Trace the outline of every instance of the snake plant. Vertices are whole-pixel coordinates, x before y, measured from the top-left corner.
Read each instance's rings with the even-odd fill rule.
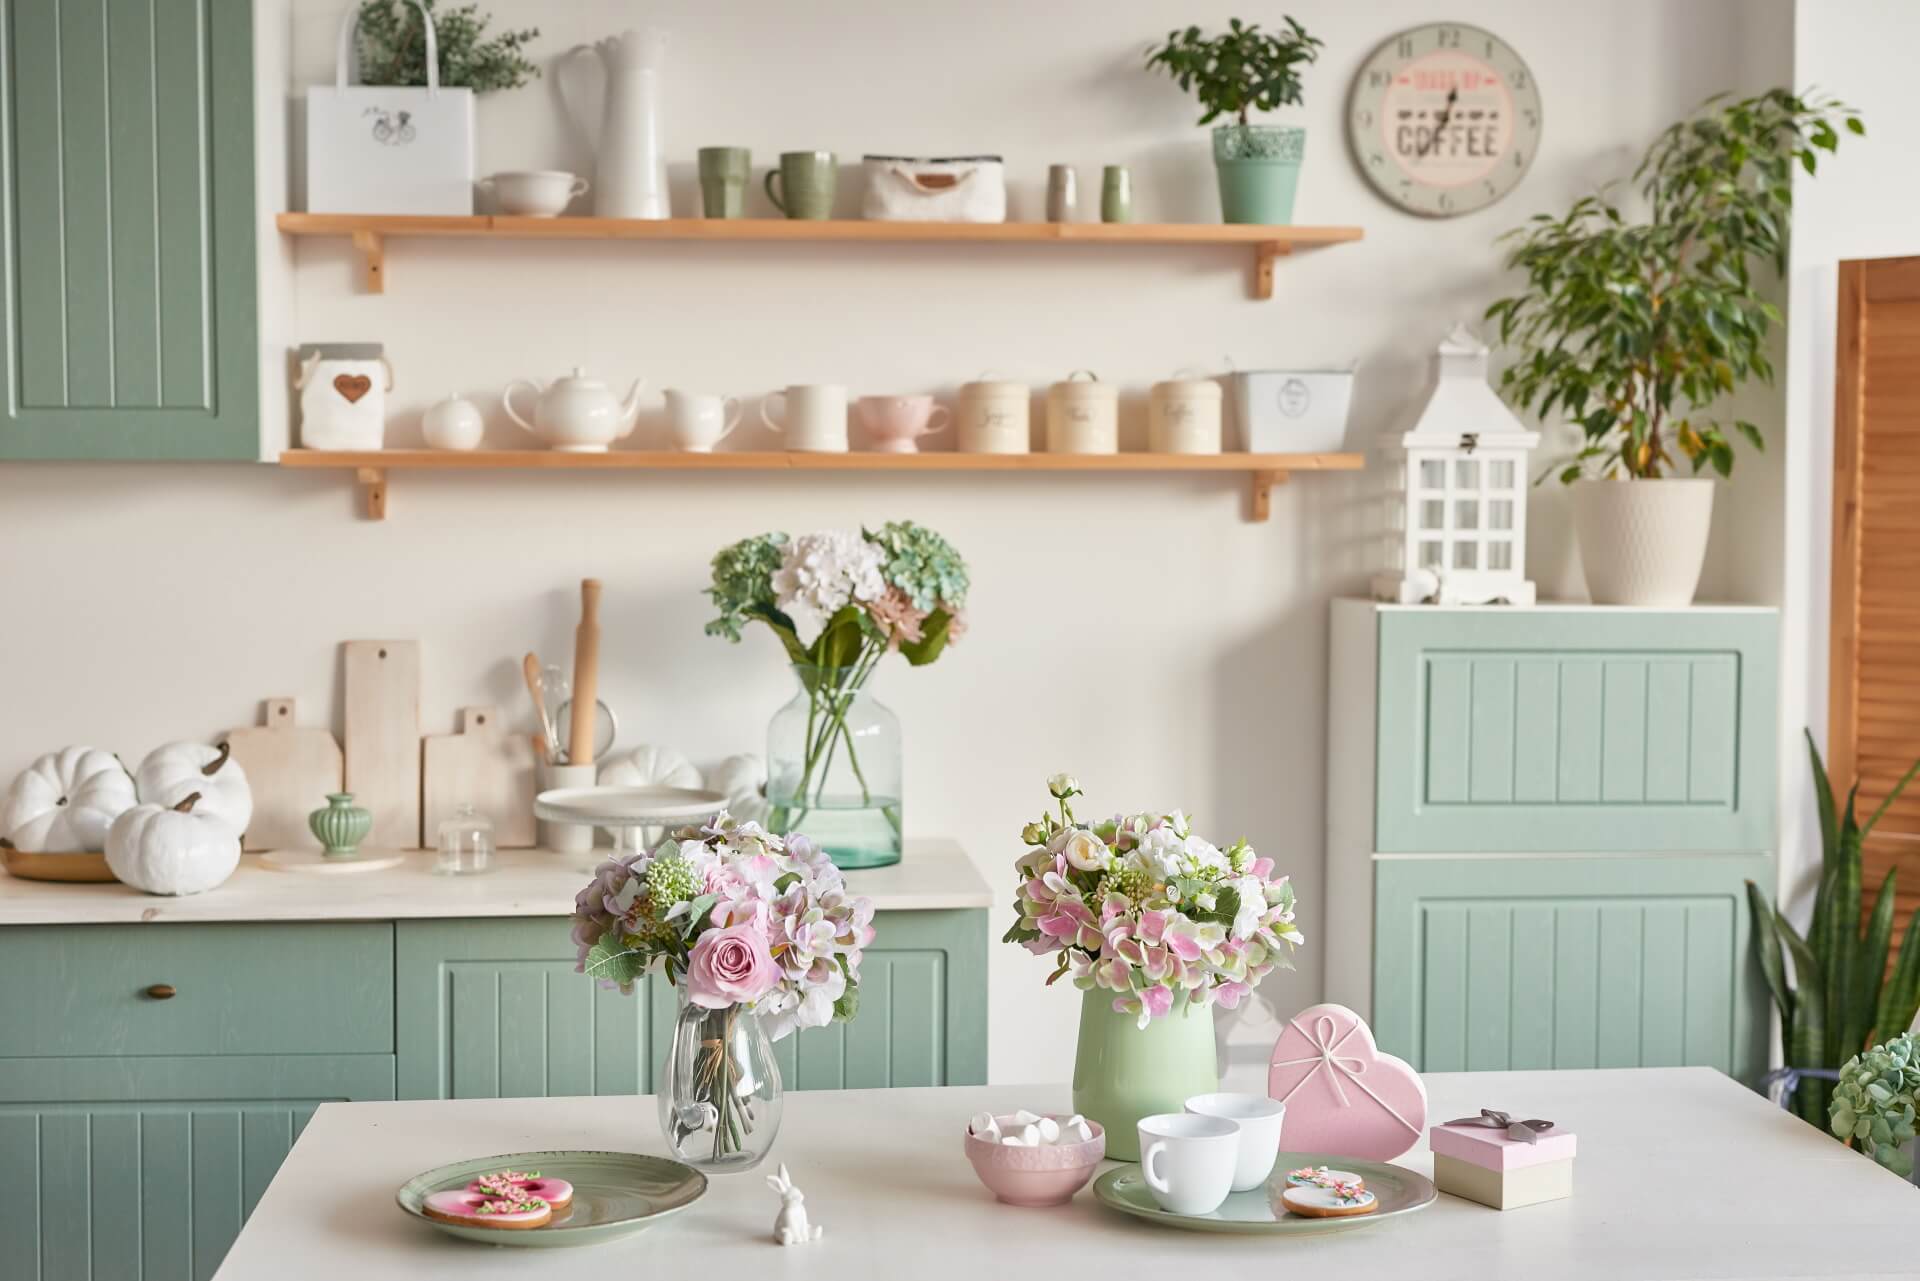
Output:
[[[1862,845],[1868,835],[1920,769],[1920,760],[1912,765],[1862,827],[1856,820],[1857,781],[1840,812],[1819,751],[1807,734],[1822,837],[1822,868],[1808,930],[1803,938],[1752,881],[1747,882],[1754,954],[1780,1015],[1786,1064],[1791,1068],[1837,1069],[1865,1048],[1906,1030],[1920,1006],[1920,912],[1910,921],[1889,975],[1887,961],[1895,908],[1896,871],[1890,870],[1879,888],[1862,934]],[[1829,1081],[1803,1077],[1791,1103],[1799,1116],[1824,1129],[1828,1122],[1832,1085]],[[1793,960],[1790,986],[1785,961]]]

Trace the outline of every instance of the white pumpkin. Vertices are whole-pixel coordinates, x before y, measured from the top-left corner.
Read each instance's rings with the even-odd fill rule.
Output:
[[[103,850],[112,821],[136,803],[134,781],[117,757],[100,749],[76,746],[40,757],[12,783],[0,814],[0,837],[22,852],[93,852]]]
[[[708,772],[704,783],[707,789],[726,795],[728,812],[739,818],[762,822],[766,819],[768,807],[765,791],[768,775],[765,760],[754,754],[741,754],[728,757]]]
[[[201,796],[194,813],[226,822],[235,834],[244,834],[251,820],[253,804],[250,787],[241,765],[231,758],[229,745],[223,742],[217,748],[198,743],[184,742],[159,746],[146,756],[134,777],[139,801],[171,808],[193,792]]]
[[[202,796],[192,792],[173,807],[144,802],[124,812],[112,825],[106,841],[106,862],[119,881],[153,895],[183,895],[200,893],[222,884],[236,869],[241,857],[240,835],[222,817],[201,811]]]
[[[599,771],[598,782],[601,786],[639,787],[650,786],[665,786],[697,789],[702,786],[701,775],[684,754],[670,748],[642,745],[608,758]]]

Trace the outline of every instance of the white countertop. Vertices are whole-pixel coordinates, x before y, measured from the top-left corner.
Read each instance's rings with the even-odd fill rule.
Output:
[[[458,878],[432,875],[433,851],[410,852],[401,867],[339,875],[276,871],[249,854],[230,880],[208,893],[183,897],[150,896],[120,884],[67,884],[21,880],[0,872],[0,925],[217,921],[336,920],[568,916],[590,873],[581,869],[581,856],[534,850],[501,851],[493,872]],[[944,839],[909,840],[902,861],[894,866],[848,873],[849,885],[873,899],[880,912],[992,907],[993,893],[957,842]]]
[[[1427,1075],[1433,1117],[1444,1119],[1490,1107],[1556,1120],[1579,1134],[1573,1197],[1504,1213],[1446,1196],[1417,1215],[1311,1238],[1205,1235],[1170,1230],[1117,1215],[1098,1205],[1089,1186],[1065,1207],[1026,1210],[997,1204],[976,1180],[960,1144],[966,1117],[981,1110],[1067,1109],[1065,1085],[790,1093],[772,1161],[787,1162],[825,1239],[805,1247],[779,1248],[768,1237],[778,1203],[758,1173],[715,1177],[705,1198],[677,1217],[634,1238],[576,1251],[485,1248],[451,1239],[407,1218],[394,1204],[394,1190],[413,1174],[457,1159],[543,1149],[664,1150],[651,1097],[326,1104],[315,1114],[217,1274],[220,1281],[350,1277],[358,1281],[447,1276],[568,1281],[587,1276],[824,1278],[828,1281],[968,1281],[996,1277],[1276,1276],[1488,1281],[1623,1281],[1629,1278],[1914,1277],[1910,1233],[1920,1211],[1920,1191],[1708,1068]],[[1400,1163],[1430,1173],[1431,1157],[1423,1142]]]

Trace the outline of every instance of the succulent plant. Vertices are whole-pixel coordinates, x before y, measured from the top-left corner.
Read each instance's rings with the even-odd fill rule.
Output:
[[[1841,1069],[1830,1105],[1829,1127],[1834,1135],[1851,1144],[1855,1142],[1879,1164],[1904,1177],[1912,1176],[1913,1158],[1899,1149],[1916,1136],[1916,1093],[1920,1093],[1920,1047],[1911,1033],[1905,1033],[1850,1059]]]

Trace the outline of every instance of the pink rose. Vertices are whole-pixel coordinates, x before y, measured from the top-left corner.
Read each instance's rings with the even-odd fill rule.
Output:
[[[701,935],[690,951],[685,979],[689,1001],[704,1008],[719,1009],[738,1004],[750,1004],[768,993],[779,981],[780,973],[771,956],[764,931],[751,923],[710,930]]]

